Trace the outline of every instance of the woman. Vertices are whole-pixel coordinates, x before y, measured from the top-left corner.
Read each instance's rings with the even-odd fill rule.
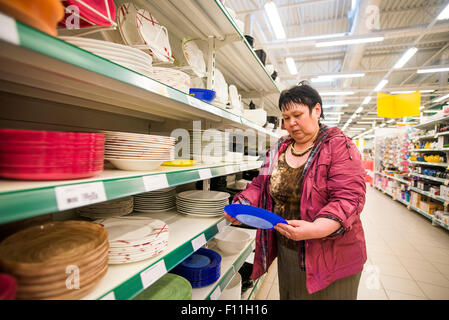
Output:
[[[338,127],[331,128],[319,123],[320,117],[323,117],[322,102],[318,92],[307,84],[301,83],[296,86],[281,93],[279,103],[283,118],[284,127],[290,135],[280,139],[277,144],[267,154],[259,174],[246,189],[234,197],[233,203],[247,204],[269,210],[278,214],[287,220],[288,224],[277,224],[273,230],[257,229],[256,248],[252,279],[257,279],[267,271],[274,259],[278,257],[278,270],[280,299],[357,299],[357,291],[363,266],[366,260],[366,251],[363,228],[359,216],[364,206],[366,187],[364,180],[365,173],[362,166],[361,157],[353,142]],[[226,214],[226,218],[234,224],[242,224]]]

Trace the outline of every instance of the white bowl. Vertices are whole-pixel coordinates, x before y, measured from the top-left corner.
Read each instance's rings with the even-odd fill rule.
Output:
[[[227,226],[224,230],[215,236],[217,247],[224,253],[230,254],[234,254],[240,252],[247,244],[251,237],[250,234],[243,230],[242,229],[229,226]]]
[[[247,109],[243,110],[243,116],[247,119],[259,125],[259,126],[263,126],[266,124],[267,120],[267,113],[265,110],[261,109]]]
[[[219,300],[241,300],[241,299],[242,278],[239,272],[237,272],[232,279],[223,292],[219,298]]]
[[[141,160],[119,159],[106,159],[108,160],[118,169],[122,170],[133,171],[146,171],[153,170],[157,168],[162,164],[164,160]]]

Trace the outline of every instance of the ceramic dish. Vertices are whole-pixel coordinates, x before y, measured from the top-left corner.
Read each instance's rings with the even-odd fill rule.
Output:
[[[259,208],[247,205],[237,204],[231,204],[224,207],[225,212],[232,217],[245,224],[256,228],[263,229],[274,229],[274,226],[280,223],[287,223],[284,219],[276,214],[264,209]]]
[[[215,236],[217,247],[223,252],[229,254],[234,254],[240,252],[247,244],[251,237],[249,233],[242,229],[228,226],[226,228]]]
[[[148,288],[143,291],[133,299],[136,300],[192,300],[192,286],[188,280],[178,275],[170,273],[167,273]]]
[[[188,64],[192,69],[193,72],[200,78],[206,77],[206,65],[203,54],[193,39],[185,38],[182,41],[183,54]]]
[[[143,9],[139,9],[136,14],[136,21],[137,29],[142,39],[144,40],[145,44],[149,46],[152,53],[154,57],[160,61],[168,63],[173,63],[172,52],[169,41],[168,32],[166,28],[160,24],[154,16],[149,12]]]

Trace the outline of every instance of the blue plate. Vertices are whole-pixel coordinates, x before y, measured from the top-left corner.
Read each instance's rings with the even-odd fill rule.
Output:
[[[283,218],[276,214],[267,210],[252,206],[239,204],[232,204],[225,206],[225,212],[232,217],[245,224],[256,228],[263,229],[273,229],[275,225],[279,223],[283,223],[288,224]]]

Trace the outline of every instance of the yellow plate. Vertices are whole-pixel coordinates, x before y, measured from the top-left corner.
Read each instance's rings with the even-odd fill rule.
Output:
[[[195,162],[194,160],[180,159],[176,159],[178,160],[168,161],[164,161],[162,164],[162,165],[167,166],[192,166]]]

